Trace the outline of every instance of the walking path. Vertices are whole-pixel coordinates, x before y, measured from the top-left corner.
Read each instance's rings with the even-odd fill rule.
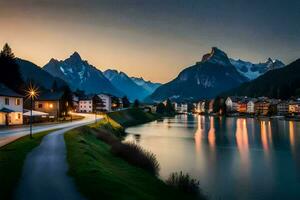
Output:
[[[33,134],[36,133],[49,130],[72,127],[75,125],[84,125],[89,124],[95,121],[95,115],[93,114],[76,114],[84,117],[84,119],[71,122],[62,123],[58,124],[38,125],[33,127]],[[24,126],[26,127],[10,128],[6,130],[0,130],[0,147],[1,147],[25,135],[29,135],[29,126]],[[99,119],[99,116],[96,117]]]
[[[75,185],[71,177],[67,176],[68,166],[66,159],[66,148],[64,138],[64,133],[67,131],[82,125],[74,125],[74,126],[62,129],[49,134],[44,137],[39,147],[35,148],[31,153],[29,153],[24,164],[23,169],[22,176],[18,186],[16,189],[15,195],[15,199],[28,200],[78,200],[83,198],[76,189]]]

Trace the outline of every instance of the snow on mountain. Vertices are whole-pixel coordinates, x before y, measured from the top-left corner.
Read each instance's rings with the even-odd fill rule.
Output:
[[[255,64],[247,61],[239,60],[241,59],[235,60],[230,58],[230,61],[236,68],[241,74],[245,76],[251,80],[255,79],[268,71],[284,67],[285,65],[284,63],[279,60],[276,59],[274,60],[270,58],[268,58],[266,62],[262,63],[259,63]]]
[[[238,86],[242,83],[248,81],[249,79],[240,74],[237,70],[231,63],[225,52],[224,52],[216,47],[213,47],[210,53],[204,55],[201,61],[192,66],[185,69],[173,80],[159,87],[155,91],[148,99],[149,100],[159,101],[163,100],[167,98],[176,97],[176,101],[189,100],[193,100],[205,98],[212,98],[224,91]]]
[[[109,93],[118,96],[125,95],[114,87],[110,82],[103,74],[100,70],[95,67],[91,65],[86,61],[84,61],[76,51],[70,57],[64,60],[60,61],[52,58],[43,68],[46,71],[55,77],[59,77],[60,78],[68,83],[72,90],[78,89],[83,90],[88,94],[95,93],[102,93],[100,92]]]

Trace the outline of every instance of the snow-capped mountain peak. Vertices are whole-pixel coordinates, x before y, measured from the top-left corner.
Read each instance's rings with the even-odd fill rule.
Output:
[[[240,59],[237,60],[233,59],[230,58],[230,61],[236,68],[240,73],[251,80],[255,79],[268,71],[284,67],[285,65],[284,63],[277,59],[273,59],[269,58],[264,62],[255,64],[248,61],[244,61]]]
[[[74,52],[69,58],[60,61],[53,59],[50,60],[49,63],[44,66],[43,69],[48,72],[52,75],[60,78],[66,81],[73,90],[79,89],[84,90],[87,94],[94,93],[99,93],[103,92],[108,93],[119,96],[123,95],[122,92],[118,91],[102,73],[99,69],[91,65],[86,61],[82,60],[82,59],[78,52]]]

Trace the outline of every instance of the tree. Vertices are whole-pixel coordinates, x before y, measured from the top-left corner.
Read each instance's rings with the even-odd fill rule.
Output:
[[[175,110],[170,100],[171,99],[167,99],[166,103],[165,110],[166,113],[171,114],[175,113]]]
[[[72,109],[73,109],[73,96],[72,92],[69,87],[70,86],[64,86],[62,89],[63,93],[61,107],[61,113],[65,113],[65,115],[67,115],[69,110]]]
[[[157,106],[156,111],[156,113],[160,114],[164,114],[165,112],[165,105],[163,103],[159,103]]]
[[[112,96],[111,98],[112,104],[112,108],[115,109],[119,108],[120,106],[120,101],[118,97]]]
[[[52,91],[57,91],[58,89],[57,81],[55,79],[54,81],[51,88]]]
[[[24,83],[21,74],[19,70],[19,66],[16,62],[15,56],[14,55],[9,45],[6,43],[3,48],[3,49],[0,53],[0,68],[1,72],[0,75],[0,82],[2,83],[11,89],[21,94],[24,94]]]
[[[134,102],[133,107],[135,108],[139,108],[140,104],[139,100],[136,99]]]
[[[208,113],[209,109],[209,105],[210,101],[209,100],[205,100],[205,103],[204,108],[206,113]]]
[[[222,108],[222,107],[221,103],[222,104],[221,100],[222,102],[221,96],[220,98],[219,96],[215,98],[213,105],[213,112],[215,113],[219,113]]]
[[[130,107],[130,103],[127,97],[128,96],[125,96],[122,98],[123,108],[127,108]]]

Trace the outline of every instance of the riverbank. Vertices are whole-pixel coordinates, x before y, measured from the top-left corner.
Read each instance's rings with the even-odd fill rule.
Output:
[[[161,116],[157,114],[148,112],[144,112],[143,110],[139,109],[129,109],[125,110],[119,111],[109,113],[108,116],[114,121],[122,126],[122,127],[127,128],[127,127],[145,123],[153,121],[160,118]]]
[[[68,153],[67,158],[69,165],[69,175],[73,177],[77,186],[79,191],[88,199],[154,199],[198,199],[193,195],[185,193],[166,184],[155,176],[141,168],[132,165],[119,157],[115,156],[111,150],[111,145],[97,138],[95,134],[95,129],[103,134],[108,134],[118,136],[122,134],[125,128],[130,126],[148,122],[159,118],[159,116],[150,113],[146,113],[138,109],[131,109],[118,112],[109,113],[102,121],[96,124],[75,129],[65,134],[65,139]]]
[[[25,136],[11,143],[0,148],[0,199],[12,199],[15,187],[16,187],[21,176],[23,165],[26,157],[28,153],[32,151],[35,147],[39,146],[43,138],[48,134],[54,130],[47,131],[35,134],[33,139],[30,138],[30,136]]]

